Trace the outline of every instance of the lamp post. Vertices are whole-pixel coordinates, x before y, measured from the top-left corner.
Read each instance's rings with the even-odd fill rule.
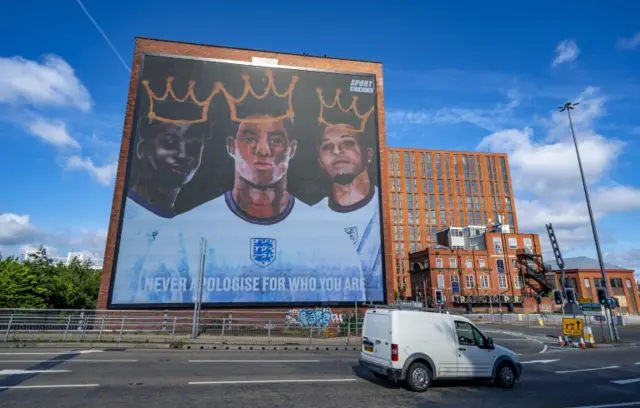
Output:
[[[598,259],[607,299],[609,299],[610,290],[609,289],[609,284],[598,237],[597,230],[589,196],[587,183],[586,182],[580,156],[578,144],[570,112],[580,103],[567,102],[562,106],[558,108],[560,112],[567,112],[574,144],[584,192],[595,243]],[[611,339],[615,341],[620,341],[619,336],[611,307],[609,307],[610,321],[609,328]]]

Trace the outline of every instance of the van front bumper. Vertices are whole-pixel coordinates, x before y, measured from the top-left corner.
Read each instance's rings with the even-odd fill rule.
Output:
[[[360,357],[359,362],[360,367],[372,372],[385,376],[389,379],[395,381],[402,380],[402,369],[395,369],[391,368],[368,361],[361,358]]]

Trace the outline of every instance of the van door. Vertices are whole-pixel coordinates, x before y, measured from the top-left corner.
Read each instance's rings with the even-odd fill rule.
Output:
[[[362,342],[362,347],[363,357],[373,362],[385,365],[391,364],[391,316],[387,313],[378,313],[372,312],[366,314],[363,331]]]
[[[491,377],[495,356],[494,350],[483,348],[486,344],[487,340],[474,326],[467,322],[461,321],[455,321],[456,331],[458,339],[458,377],[466,378]]]

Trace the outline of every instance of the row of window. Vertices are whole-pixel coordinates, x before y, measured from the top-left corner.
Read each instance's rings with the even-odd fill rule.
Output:
[[[460,289],[459,282],[459,277],[456,275],[450,275],[450,287],[445,287],[445,279],[444,275],[440,274],[437,277],[437,285],[438,289],[450,289],[455,292]],[[467,273],[464,277],[466,290],[475,288],[475,276]],[[480,289],[492,289],[490,286],[490,279],[488,275],[480,275]],[[506,275],[498,275],[498,289],[508,289],[508,281]],[[522,278],[520,275],[514,277],[514,288],[520,289],[524,286]]]
[[[403,208],[393,208],[392,213],[393,225],[408,224],[412,224],[417,227],[424,225],[431,225],[443,227],[450,225],[489,225],[489,218],[493,221],[498,220],[498,215],[504,215],[497,212],[492,214],[485,211],[458,211],[458,220],[455,219],[455,211],[451,210],[424,210],[424,220],[421,224],[420,218],[420,214],[422,210],[406,210],[407,218],[407,222],[405,223],[402,216],[403,212]],[[511,212],[506,214],[507,224],[513,226],[515,221],[513,212]]]
[[[500,195],[499,182],[490,182],[462,180],[438,179],[435,185],[433,179],[421,179],[422,194],[446,194],[455,195],[456,193],[462,195],[485,195],[485,183],[489,186],[488,191],[490,195]],[[404,189],[400,178],[391,178],[391,188],[392,192],[397,192],[418,193],[418,179],[405,178]],[[502,184],[504,195],[510,195],[509,183],[505,180]],[[445,180],[446,182],[446,190],[445,187]]]
[[[503,259],[499,259],[495,261],[496,263],[496,269],[499,274],[505,274],[505,263]],[[451,257],[453,258],[449,258],[449,268],[456,269],[458,264],[457,262],[457,258]],[[472,258],[466,258],[464,261],[464,268],[472,268],[474,267]],[[442,258],[435,258],[435,268],[444,268],[444,263]],[[485,258],[477,258],[478,268],[486,268],[486,262]],[[518,270],[518,263],[516,258],[512,258],[512,269]],[[536,267],[533,265],[528,265],[532,268]],[[532,261],[528,261],[529,263],[533,263]]]
[[[423,208],[435,209],[436,205],[441,209],[445,209],[448,202],[448,208],[452,209],[456,208],[463,209],[465,203],[468,210],[485,210],[490,202],[492,210],[502,211],[502,207],[500,198],[496,196],[485,197],[483,196],[450,196],[430,194],[422,196]],[[403,207],[403,196],[407,209],[419,209],[420,195],[416,194],[407,194],[405,195],[393,193],[391,195],[392,207]],[[511,201],[509,197],[505,197],[505,210],[512,211]],[[436,202],[436,196],[438,199]]]
[[[419,152],[420,170],[422,177],[433,177],[433,172],[434,166],[438,178],[442,178],[442,174],[452,174],[454,178],[459,174],[463,174],[466,179],[481,179],[483,174],[483,168],[487,168],[487,174],[490,180],[497,180],[500,173],[503,181],[508,180],[505,157],[498,157],[498,167],[501,169],[499,174],[496,167],[496,157],[492,156],[484,156],[448,154],[433,153],[433,162],[431,153]],[[404,152],[404,172],[406,177],[417,177],[415,154],[410,154],[410,152]],[[395,175],[400,175],[401,168],[400,163],[400,156],[399,152],[390,151],[389,160],[391,173]]]

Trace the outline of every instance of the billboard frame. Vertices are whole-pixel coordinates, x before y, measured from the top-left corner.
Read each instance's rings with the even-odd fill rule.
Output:
[[[124,304],[112,302],[115,281],[117,273],[117,268],[127,195],[129,184],[133,151],[131,143],[135,134],[139,117],[140,93],[145,61],[146,57],[161,57],[261,67],[345,75],[358,76],[365,76],[375,81],[375,91],[373,104],[375,111],[374,129],[377,148],[375,153],[377,160],[376,172],[378,179],[378,209],[380,216],[380,227],[383,301],[360,302],[356,301],[316,302],[247,302],[201,303],[202,309],[227,309],[231,308],[242,309],[306,307],[349,307],[357,303],[364,304],[378,305],[388,303],[386,255],[384,248],[385,236],[383,202],[382,174],[383,146],[381,142],[379,130],[378,77],[377,73],[368,73],[353,71],[345,71],[275,64],[265,64],[228,59],[203,57],[159,52],[141,52],[139,56],[138,77],[135,83],[135,102],[133,107],[131,129],[129,133],[129,144],[126,154],[126,163],[122,185],[122,196],[120,202],[113,204],[120,207],[113,251],[106,303],[106,309],[133,310],[192,310],[195,303],[130,303]],[[117,179],[114,188],[114,199],[117,189]],[[134,67],[135,65],[135,49],[134,51]],[[123,132],[127,131],[125,125]]]

